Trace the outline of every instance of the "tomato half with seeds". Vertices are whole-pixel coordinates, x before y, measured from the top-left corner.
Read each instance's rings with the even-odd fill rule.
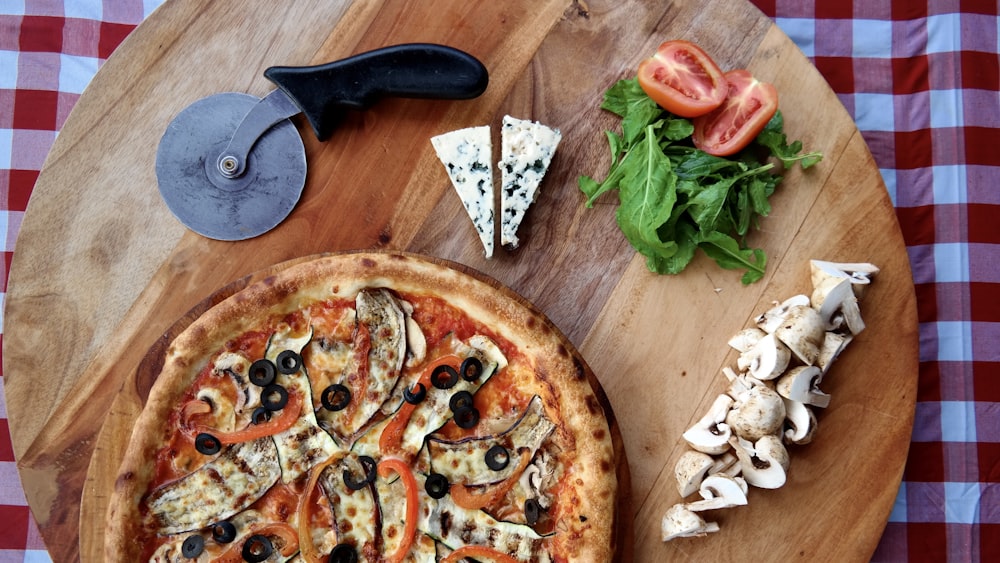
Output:
[[[724,102],[716,109],[693,120],[694,130],[692,137],[695,146],[707,153],[717,156],[728,156],[736,153],[743,149],[759,134],[774,115],[778,106],[778,95],[773,85],[757,80],[749,71],[741,69],[728,72],[724,75],[728,83],[728,93]]]
[[[723,73],[711,57],[695,44],[684,40],[670,40],[661,44],[653,56],[641,62],[638,68],[638,81],[644,92],[659,105],[666,110],[676,115],[690,118],[705,114],[718,107],[726,96],[727,86]]]

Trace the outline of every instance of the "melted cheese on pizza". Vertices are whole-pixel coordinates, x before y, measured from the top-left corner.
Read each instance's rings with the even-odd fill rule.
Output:
[[[216,458],[184,477],[154,490],[147,500],[148,510],[161,533],[169,534],[203,528],[219,520],[227,518],[246,508],[264,494],[280,478],[280,469],[277,459],[277,449],[273,439],[265,438],[235,444],[227,448]]]
[[[298,479],[318,463],[330,457],[340,449],[332,437],[319,427],[313,407],[312,387],[303,365],[296,372],[288,374],[277,372],[274,383],[281,386],[291,393],[296,393],[304,398],[299,415],[294,423],[287,429],[274,436],[281,468],[283,482],[290,483]],[[280,354],[288,350],[300,353],[312,339],[312,329],[296,335],[290,326],[283,326],[271,338],[264,358],[276,363]]]
[[[518,466],[516,460],[519,452],[527,448],[532,457],[544,441],[554,429],[555,425],[545,416],[540,398],[535,396],[522,415],[506,430],[496,435],[469,437],[456,441],[452,441],[433,436],[428,438],[427,445],[432,470],[445,476],[452,482],[473,486],[490,484],[506,480],[514,476]],[[489,459],[494,460],[491,468]]]
[[[158,534],[152,561],[209,560],[229,550],[212,536],[212,526],[225,521],[237,527],[236,545],[258,534],[273,542],[276,550],[266,561],[285,561],[297,553],[305,562],[345,544],[356,551],[359,561],[379,561],[399,549],[408,549],[407,561],[437,561],[462,546],[481,546],[523,561],[549,561],[545,545],[553,530],[551,519],[529,525],[525,505],[530,500],[551,511],[561,476],[549,466],[547,450],[556,426],[546,415],[543,398],[531,393],[532,368],[509,342],[442,302],[425,296],[398,295],[385,289],[365,289],[353,299],[317,301],[233,340],[205,368],[171,422],[176,428],[159,456],[158,475],[168,483],[150,492],[143,502]],[[270,411],[270,420],[253,420],[268,392],[249,380],[250,365],[261,357],[278,366],[280,354],[291,350],[302,360],[296,369],[276,372],[273,383],[301,400],[293,422],[274,433],[266,429],[284,419],[281,408]],[[422,397],[412,405],[406,397],[440,358],[476,359],[483,369],[475,378],[460,377],[446,385],[424,385]],[[193,450],[191,428],[214,429],[223,435],[263,433],[260,437],[230,445],[217,455],[205,455]],[[444,478],[450,487],[464,487],[474,499],[488,499],[483,506],[464,507],[448,493],[434,498],[424,489],[429,478]],[[374,464],[388,457],[406,460],[419,490],[408,490],[400,475],[374,476]],[[467,392],[481,421],[468,428],[458,426],[453,398]],[[351,401],[345,408],[331,409],[319,398],[332,384],[350,388]],[[204,546],[201,556],[183,558],[180,550],[184,540],[196,535]],[[412,534],[406,513],[416,497],[418,514]],[[382,451],[388,440],[399,442],[390,452]],[[487,460],[501,447],[500,462]],[[289,533],[297,534],[294,546],[286,538]]]

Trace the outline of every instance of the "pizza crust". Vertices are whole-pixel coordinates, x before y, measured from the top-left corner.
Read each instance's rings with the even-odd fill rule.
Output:
[[[107,518],[106,560],[134,561],[142,547],[133,539],[143,534],[140,504],[153,476],[153,457],[164,441],[167,417],[211,356],[232,337],[269,318],[297,310],[304,300],[353,296],[364,287],[387,287],[401,293],[424,294],[441,297],[515,346],[532,361],[534,370],[551,389],[546,398],[546,413],[575,450],[564,482],[575,489],[570,493],[572,513],[560,518],[552,552],[566,554],[569,560],[610,561],[615,551],[616,506],[619,492],[616,474],[618,463],[612,441],[611,413],[595,392],[596,379],[572,345],[545,316],[517,294],[482,276],[458,271],[462,266],[399,252],[369,252],[326,255],[291,266],[246,287],[199,315],[167,348],[162,369],[137,420],[118,475]]]

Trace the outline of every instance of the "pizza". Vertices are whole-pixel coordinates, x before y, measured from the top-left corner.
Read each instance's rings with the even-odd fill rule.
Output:
[[[480,275],[459,271],[458,266],[406,253],[373,252],[323,255],[293,264],[231,295],[200,314],[166,348],[159,373],[133,428],[109,506],[105,548],[108,561],[606,561],[614,558],[620,494],[613,419],[592,373],[572,346],[545,317],[517,295]]]

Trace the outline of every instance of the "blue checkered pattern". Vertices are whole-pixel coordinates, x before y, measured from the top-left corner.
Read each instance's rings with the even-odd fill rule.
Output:
[[[998,67],[1000,27],[997,2],[824,2],[808,3],[777,0],[756,2],[782,28],[827,77],[870,146],[894,202],[907,245],[917,291],[920,326],[920,385],[912,444],[903,483],[874,561],[1000,561],[1000,485],[1000,368],[1000,284],[1000,154],[1000,71]]]

